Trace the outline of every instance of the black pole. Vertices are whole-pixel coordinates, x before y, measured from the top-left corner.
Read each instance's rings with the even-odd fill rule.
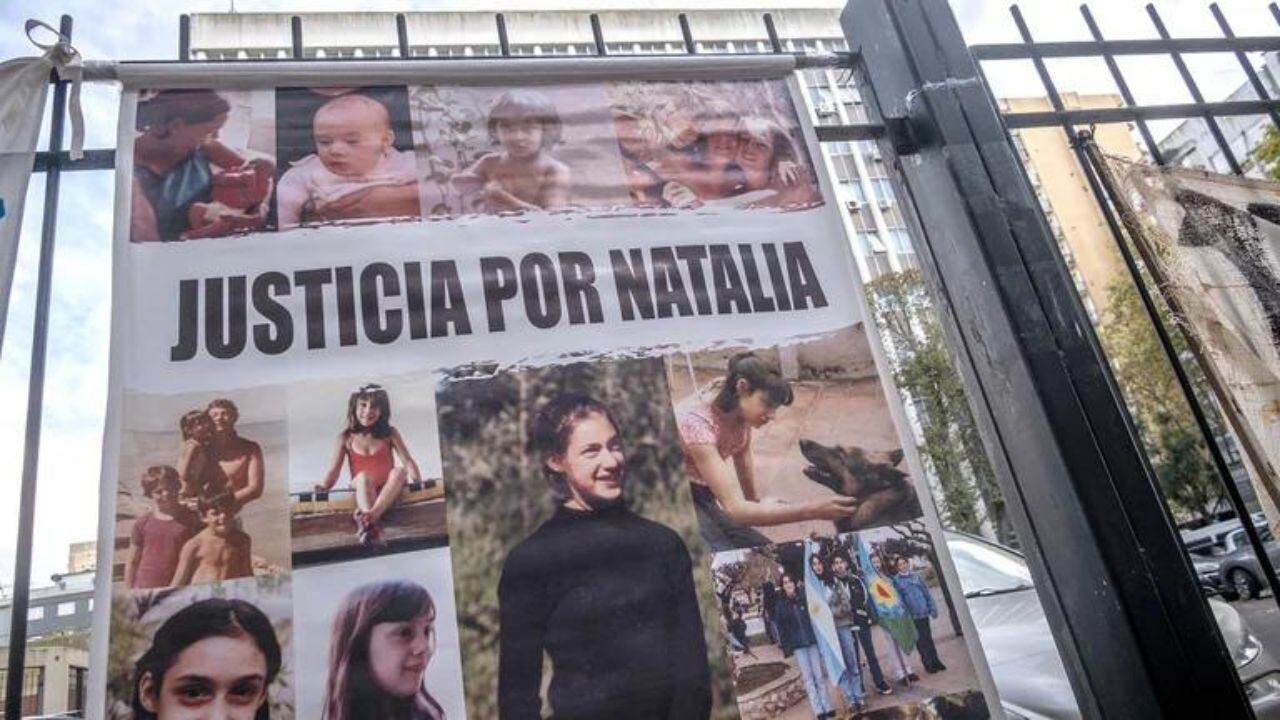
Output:
[[[766,12],[763,16],[763,19],[772,53],[780,53],[784,50],[778,33],[774,19],[771,13]]]
[[[686,54],[696,54],[697,51],[688,17],[684,12],[677,15],[682,36]]]
[[[1242,68],[1259,99],[1264,100],[1271,99],[1268,92],[1244,51],[1236,50],[1234,54]],[[1235,40],[1236,36],[1225,15],[1217,3],[1211,3],[1209,8],[1225,38]],[[1280,113],[1272,106],[1268,111],[1269,116],[1275,128],[1280,131]]]
[[[411,57],[411,47],[409,43],[406,17],[404,13],[397,13],[395,17],[396,21],[397,38],[399,54],[401,58],[407,58]]]
[[[47,169],[37,281],[35,313],[29,377],[25,440],[19,507],[19,515],[8,654],[5,707],[5,720],[21,720],[30,584],[34,516],[42,421],[44,382],[54,252],[60,183],[61,164],[55,160]],[[62,150],[66,99],[66,82],[59,80],[55,85],[52,106],[52,116],[48,148],[54,156]],[[62,15],[59,32],[67,39],[71,38],[73,22],[69,15]]]
[[[291,51],[293,59],[302,59],[304,56],[303,44],[302,23],[301,17],[296,15],[291,17],[290,21],[291,39]]]
[[[589,17],[592,30],[595,49],[598,56],[606,56],[608,53],[600,19],[598,14],[592,13]]]
[[[190,15],[183,13],[179,19],[179,59],[182,63],[190,61],[190,42],[191,38],[190,19]]]
[[[497,30],[500,52],[503,57],[510,56],[511,52],[508,33],[504,15],[501,13],[495,14],[495,21]]]
[[[1103,53],[1103,58],[1118,89],[1122,98],[1128,107],[1138,107],[1135,99],[1112,53]],[[1144,119],[1138,118],[1135,123],[1150,155],[1157,165],[1165,165],[1163,155],[1148,126]],[[1104,38],[1087,4],[1082,4],[1079,9],[1087,25],[1094,40],[1102,42]]]
[[[1280,580],[1222,453],[1206,414],[1201,406],[1193,385],[1179,358],[1179,354],[1162,320],[1137,263],[1111,208],[1113,204],[1131,233],[1141,232],[1141,224],[1128,213],[1105,158],[1091,133],[1082,131],[1074,142],[1091,189],[1101,209],[1162,348],[1168,359],[1209,452],[1212,461],[1232,505],[1240,519],[1250,545],[1255,554],[1267,583],[1272,590],[1273,601],[1280,607]]]

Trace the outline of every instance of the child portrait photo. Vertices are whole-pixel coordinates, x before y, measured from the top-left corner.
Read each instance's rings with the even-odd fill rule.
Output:
[[[139,90],[134,138],[130,238],[132,242],[196,240],[258,231],[268,227],[276,171],[273,94],[267,90],[247,91],[196,89]]]
[[[288,387],[291,534],[294,566],[439,546],[447,543],[445,507],[434,399],[435,375],[424,373],[404,376],[299,382]]]
[[[699,542],[666,393],[662,359],[560,365],[494,373],[488,368],[458,368],[443,382],[437,400],[440,422],[468,710],[473,717],[526,718],[549,712],[558,717],[732,717],[732,692],[715,625],[707,558]]]
[[[366,559],[307,568],[294,572],[295,621],[297,632],[297,699],[299,717],[334,720],[465,719],[461,663],[449,553],[445,547],[388,557]]]
[[[295,716],[293,625],[289,574],[283,574],[181,588],[115,592],[110,619],[111,647],[107,662],[107,701],[105,716],[108,720],[181,720],[194,717],[224,717],[227,708],[238,712],[234,717],[256,720],[292,720]]]
[[[802,539],[814,533],[826,535],[913,519],[923,514],[912,478],[906,470],[902,445],[876,370],[865,328],[860,323],[804,342],[777,347],[669,355],[668,370],[681,445],[703,536],[714,552]]]
[[[409,89],[422,176],[422,206],[427,216],[452,216],[472,214],[503,214],[625,205],[627,201],[616,144],[613,140],[606,100],[600,87],[570,85],[550,87],[466,87],[422,86]]]
[[[286,514],[288,458],[283,388],[270,387],[217,393],[170,395],[126,394],[116,508],[116,545],[127,550],[119,553],[111,574],[116,585],[137,590],[219,582],[244,577],[284,572],[290,568],[288,528],[280,521]]]
[[[275,94],[281,120],[276,129],[280,160],[276,212],[280,229],[343,222],[416,219],[420,214],[412,136],[410,132],[406,90],[403,86],[349,88],[279,88]]]

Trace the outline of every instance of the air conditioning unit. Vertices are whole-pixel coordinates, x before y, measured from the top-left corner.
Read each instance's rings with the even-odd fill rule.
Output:
[[[833,103],[820,103],[815,106],[815,111],[818,117],[830,117],[836,115],[836,109]]]
[[[845,204],[848,211],[850,212],[857,213],[861,211],[862,203],[857,200],[848,200]]]
[[[885,210],[890,209],[892,205],[891,201],[887,199],[882,199],[878,202],[880,209]]]

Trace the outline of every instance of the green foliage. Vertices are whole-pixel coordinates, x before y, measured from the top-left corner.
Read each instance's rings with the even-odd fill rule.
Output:
[[[607,403],[614,413],[628,458],[627,495],[631,509],[678,532],[689,546],[713,673],[713,686],[718,716],[736,717],[728,662],[724,652],[709,570],[710,559],[699,536],[696,519],[683,470],[683,461],[662,359],[575,364],[493,375],[473,366],[458,371],[442,385],[437,401],[452,557],[464,669],[466,701],[472,718],[497,717],[498,616],[497,585],[506,553],[548,518],[554,507],[539,465],[526,451],[528,420],[543,403],[559,392],[580,392]]]
[[[917,448],[942,489],[940,503],[944,524],[955,529],[976,533],[985,519],[992,523],[1001,542],[1013,542],[1006,515],[1005,505],[968,406],[963,383],[949,356],[935,312],[919,271],[912,269],[884,275],[866,284],[872,311],[885,343],[896,385],[916,410],[922,436]],[[981,506],[985,505],[990,517],[984,517]]]
[[[1264,167],[1266,176],[1272,179],[1280,180],[1280,134],[1273,125],[1267,125],[1262,142],[1252,151],[1251,155],[1254,160]]]
[[[1135,287],[1127,278],[1118,278],[1108,288],[1109,305],[1100,325],[1100,338],[1172,511],[1181,521],[1199,518],[1220,501],[1223,491],[1219,478],[1209,459],[1204,441]],[[1175,349],[1180,354],[1187,351],[1182,336],[1174,334]],[[1170,327],[1167,316],[1163,321]]]

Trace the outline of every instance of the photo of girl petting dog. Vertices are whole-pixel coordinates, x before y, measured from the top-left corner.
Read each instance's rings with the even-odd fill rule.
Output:
[[[803,539],[813,533],[857,530],[921,517],[922,511],[913,480],[904,466],[902,446],[875,368],[864,327],[858,324],[813,340],[779,347],[669,355],[667,368],[684,459],[703,537],[714,552]]]

